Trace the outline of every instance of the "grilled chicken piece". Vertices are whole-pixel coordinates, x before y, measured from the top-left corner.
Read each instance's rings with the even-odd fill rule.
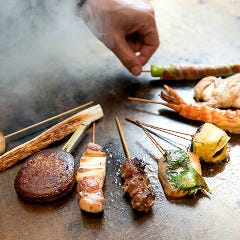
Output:
[[[202,80],[198,82],[194,89],[194,98],[198,101],[202,101],[207,105],[212,107],[221,108],[228,108],[232,107],[236,108],[240,108],[240,73],[239,73],[224,79],[211,76],[203,78]]]
[[[187,152],[187,156],[189,157],[189,162],[191,166],[195,171],[190,171],[189,168],[185,168],[186,166],[186,162],[182,164],[177,159],[177,155],[180,156],[180,161],[183,156],[183,151],[179,150],[180,155],[175,151],[178,154],[175,154],[175,159],[170,163],[164,159],[160,159],[158,162],[158,176],[164,190],[166,197],[170,199],[176,199],[181,198],[187,195],[195,194],[199,190],[204,190],[209,191],[209,190],[205,182],[201,176],[202,172],[200,162],[198,156],[191,152]],[[174,176],[172,176],[168,173],[169,169],[175,171]],[[173,180],[171,182],[171,176]]]
[[[77,189],[79,197],[79,205],[81,209],[87,212],[94,213],[99,213],[103,211],[104,207],[104,202],[105,202],[103,194],[103,190],[102,190],[105,178],[106,172],[106,153],[102,152],[102,148],[98,145],[93,143],[89,143],[86,148],[82,157],[80,160],[80,165],[77,174],[76,179],[78,183]]]

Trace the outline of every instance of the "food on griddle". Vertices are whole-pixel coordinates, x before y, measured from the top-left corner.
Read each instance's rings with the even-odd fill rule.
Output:
[[[193,137],[192,144],[192,148],[193,152],[199,156],[202,161],[212,163],[217,163],[229,157],[228,150],[228,142],[230,138],[226,133],[226,132],[220,129],[214,125],[213,124],[205,123],[199,129]]]
[[[183,150],[166,150],[164,155],[164,159],[159,159],[158,164],[158,173],[159,179],[163,187],[165,194],[168,198],[181,198],[187,195],[196,194],[199,190],[203,192],[209,192],[209,189],[205,181],[202,176],[200,161],[197,155],[191,152],[187,152]]]
[[[75,163],[74,159],[70,153],[74,148],[79,141],[81,136],[85,131],[91,123],[84,121],[78,128],[75,132],[67,142],[61,149],[50,149],[44,150],[35,154],[28,159],[20,169],[17,175],[14,183],[14,187],[19,196],[25,200],[36,202],[46,202],[55,200],[67,194],[72,188],[74,184],[76,172],[75,167]]]
[[[69,110],[62,113],[49,118],[34,124],[24,128],[20,130],[18,130],[14,132],[4,136],[0,131],[0,155],[2,155],[5,151],[6,139],[10,139],[9,138],[25,132],[29,130],[50,122],[61,117],[62,117],[75,111],[76,113],[76,111],[86,107],[92,104],[94,102],[92,101],[89,102],[84,104]]]
[[[206,77],[199,81],[197,85],[194,88],[194,97],[196,101],[200,101],[207,105],[211,107],[220,108],[228,108],[232,107],[236,108],[240,108],[240,74],[236,74],[232,76],[224,79],[220,78],[217,78],[213,76]]]
[[[103,211],[104,207],[104,201],[105,203],[103,192],[103,187],[105,179],[106,171],[106,153],[102,151],[102,147],[94,143],[89,143],[86,148],[83,155],[80,160],[80,165],[77,174],[76,179],[78,183],[77,189],[78,193],[78,200],[80,208],[81,209],[87,212],[94,213],[99,213]]]
[[[7,152],[0,157],[0,171],[4,170],[13,165],[19,161],[45,148],[52,143],[58,141],[62,139],[68,135],[74,132],[83,121],[87,121],[91,122],[103,117],[103,113],[102,109],[100,105],[96,105],[78,113],[55,125],[33,139]]]
[[[134,101],[145,102],[164,105],[174,110],[184,117],[188,119],[211,123],[215,125],[223,130],[233,133],[240,134],[240,110],[236,110],[234,111],[229,109],[227,110],[222,110],[215,108],[209,107],[203,104],[199,103],[192,103],[188,104],[171,88],[165,85],[164,86],[165,92],[161,91],[161,97],[165,102],[158,102],[150,100],[129,97],[128,99]]]
[[[159,179],[163,187],[166,197],[171,198],[181,198],[187,195],[195,194],[199,191],[205,193],[210,191],[204,179],[201,175],[202,174],[200,162],[199,157],[195,154],[191,152],[187,152],[183,150],[166,150],[161,147],[156,140],[146,128],[138,121],[127,119],[141,127],[149,138],[154,144],[158,149],[162,155],[162,157],[158,159],[158,173]]]
[[[5,151],[6,144],[5,143],[5,138],[3,134],[2,133],[1,131],[0,133],[0,155],[4,153]]]
[[[181,138],[186,140],[191,141],[191,148],[193,153],[197,154],[198,157],[200,157],[200,160],[211,163],[217,163],[228,158],[229,157],[228,150],[228,143],[230,139],[226,132],[212,124],[208,123],[205,123],[198,128],[195,134],[190,134],[186,133],[159,127],[148,124],[138,121],[141,125],[163,132],[169,134],[175,137]],[[127,118],[126,120],[136,123],[131,119]],[[168,138],[168,143],[170,140]]]
[[[133,208],[134,209],[143,212],[148,212],[151,210],[155,200],[155,196],[153,192],[149,186],[150,182],[144,170],[145,168],[145,163],[142,161],[136,158],[126,158],[121,167],[121,177],[122,177],[124,181],[123,188],[126,193],[128,193],[131,199],[131,204]]]
[[[60,149],[48,149],[43,151],[40,153],[36,153],[26,161],[20,169],[15,179],[14,183],[14,187],[19,196],[23,199],[28,201],[35,202],[46,202],[53,201],[69,193],[73,187],[75,182],[75,178],[76,172],[74,166],[74,160],[72,156],[64,151]]]
[[[209,76],[223,77],[230,76],[236,73],[240,73],[240,64],[222,65],[186,65],[180,64],[178,65],[151,65],[151,75],[154,77],[159,77],[163,80],[194,80]]]
[[[143,161],[136,158],[131,158],[123,133],[119,119],[116,116],[116,121],[125,152],[127,157],[124,161],[121,167],[121,177],[124,179],[123,190],[130,195],[132,208],[138,211],[143,212],[149,212],[152,208],[154,204],[155,200],[155,195],[150,186],[150,182],[145,171],[145,165]]]

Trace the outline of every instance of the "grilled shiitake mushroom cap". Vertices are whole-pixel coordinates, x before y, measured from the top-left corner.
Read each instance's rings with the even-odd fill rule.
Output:
[[[47,202],[55,200],[65,195],[70,192],[74,185],[76,172],[74,164],[74,160],[73,156],[69,153],[63,150],[59,149],[47,149],[31,156],[23,165],[20,169],[15,179],[14,187],[19,196],[23,199],[28,201],[37,202]]]

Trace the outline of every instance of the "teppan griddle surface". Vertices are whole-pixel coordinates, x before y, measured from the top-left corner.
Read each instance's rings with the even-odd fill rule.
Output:
[[[240,240],[240,190],[239,136],[231,134],[230,149],[231,158],[229,162],[223,162],[217,165],[203,165],[203,174],[212,192],[209,197],[199,194],[194,198],[186,198],[175,201],[167,201],[157,177],[157,164],[151,155],[158,154],[154,147],[141,130],[123,119],[130,117],[154,125],[158,125],[187,132],[194,133],[201,123],[184,119],[174,112],[162,106],[127,101],[128,96],[159,100],[158,94],[162,89],[163,84],[167,84],[177,90],[186,101],[193,101],[193,88],[198,81],[164,82],[145,73],[138,77],[131,76],[122,66],[118,59],[93,36],[82,22],[72,1],[34,1],[28,0],[23,2],[19,1],[2,1],[0,11],[0,26],[1,30],[0,41],[0,129],[5,135],[89,101],[101,104],[105,115],[97,124],[97,142],[102,146],[108,155],[106,180],[104,189],[106,201],[105,209],[102,215],[92,216],[80,211],[75,188],[67,197],[49,204],[30,204],[19,199],[13,187],[15,176],[22,164],[21,162],[0,173],[0,239],[8,240],[17,239],[25,240],[36,239],[54,240],[65,239],[158,239],[201,239],[206,240],[219,239]],[[148,69],[150,64],[189,63],[215,64],[239,62],[240,44],[240,10],[239,1],[192,1],[188,0],[164,1],[154,0],[154,5],[161,42],[160,46],[145,68]],[[122,189],[119,168],[125,156],[114,119],[118,114],[132,155],[144,159],[148,165],[147,169],[157,198],[151,213],[139,214],[133,211]],[[36,132],[32,131],[7,141],[7,150],[32,138],[49,126],[45,126]],[[73,153],[77,165],[86,145],[91,139],[91,130],[89,130]],[[65,139],[52,147],[57,147],[65,143]]]

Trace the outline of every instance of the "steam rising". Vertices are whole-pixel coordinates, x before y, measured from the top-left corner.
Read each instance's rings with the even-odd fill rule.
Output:
[[[74,0],[70,1],[60,0],[27,0],[23,1],[12,0],[1,3],[0,14],[0,27],[1,31],[0,38],[0,104],[1,111],[0,122],[0,129],[7,128],[7,124],[12,121],[16,121],[16,129],[26,126],[30,123],[39,121],[39,116],[40,112],[45,113],[48,117],[60,112],[63,108],[68,109],[84,102],[86,96],[83,92],[86,88],[83,77],[87,78],[90,72],[94,73],[94,67],[99,63],[99,59],[104,60],[104,54],[110,54],[101,42],[94,37],[80,16]],[[22,119],[24,125],[19,122],[19,114],[26,115],[29,119]]]

